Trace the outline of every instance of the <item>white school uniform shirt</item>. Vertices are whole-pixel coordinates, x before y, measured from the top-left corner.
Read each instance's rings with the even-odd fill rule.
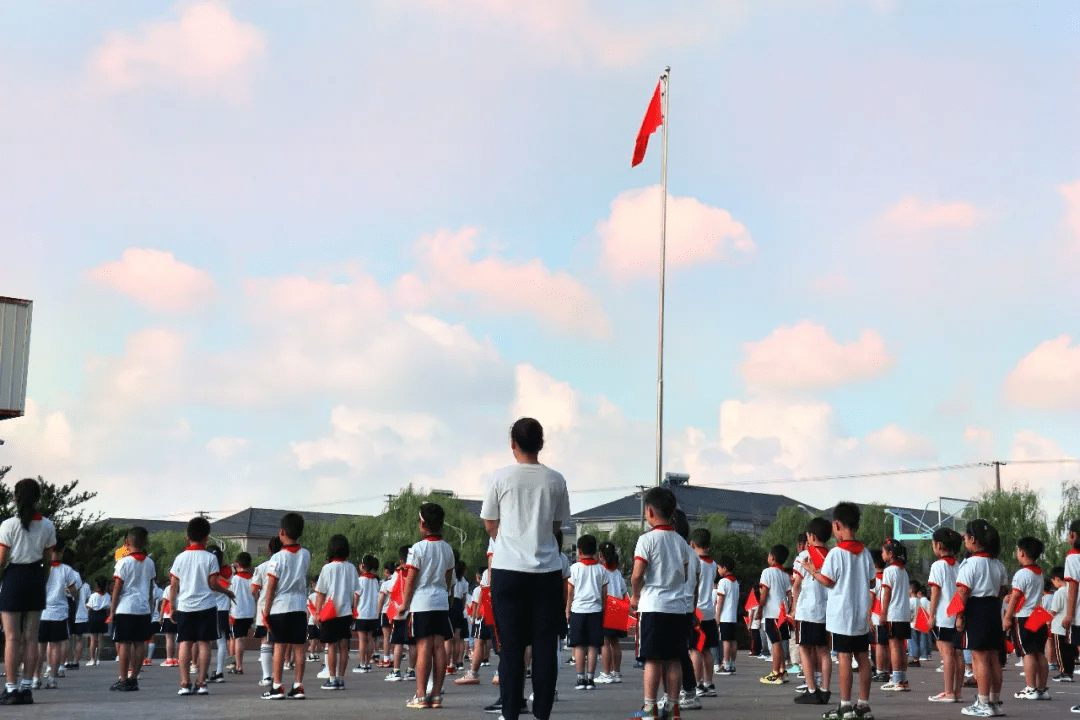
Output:
[[[160,586],[159,587],[156,582],[152,586],[152,599],[151,622],[156,623],[160,622],[161,618],[161,612],[162,602],[164,598],[164,592]]]
[[[936,627],[955,628],[955,616],[949,616],[947,610],[957,589],[956,579],[959,568],[955,557],[945,557],[939,559],[932,564],[927,582],[928,586],[935,586],[939,588],[940,592],[939,600],[936,612],[936,617],[931,620]]]
[[[889,607],[883,609],[885,615],[884,619],[888,622],[911,622],[912,618],[910,604],[910,582],[908,574],[902,564],[893,563],[884,569],[881,584],[882,588],[889,587],[891,591]]]
[[[1021,567],[1014,575],[1012,581],[1012,588],[1021,592],[1022,600],[1017,606],[1015,614],[1019,619],[1029,617],[1042,599],[1044,585],[1041,568],[1037,565]]]
[[[111,601],[110,596],[105,593],[99,593],[93,592],[87,602],[88,609],[96,611],[106,610],[110,607]]]
[[[561,575],[564,581],[570,577],[570,569],[571,565],[569,559],[565,553],[560,553]],[[487,572],[485,569],[485,578]]]
[[[357,618],[363,620],[370,620],[379,618],[379,611],[378,602],[380,590],[380,584],[376,575],[369,573],[364,573],[359,576],[357,584]]]
[[[123,583],[116,607],[116,615],[152,615],[151,588],[156,577],[156,570],[153,560],[141,553],[134,553],[121,558],[116,564],[113,577],[120,579]]]
[[[810,560],[809,550],[805,550],[798,555],[794,564],[794,570],[801,578],[800,590],[794,613],[794,620],[825,624],[828,598],[828,590],[820,583],[803,567],[802,562]]]
[[[767,619],[778,619],[780,606],[786,599],[787,594],[791,589],[790,578],[782,567],[770,566],[763,570],[759,582],[761,586],[768,588],[768,593],[762,611],[762,618]]]
[[[184,612],[195,612],[217,608],[217,592],[210,589],[209,578],[211,574],[216,576],[219,571],[219,566],[216,558],[213,554],[198,546],[189,546],[189,548],[177,555],[170,570],[170,575],[179,579],[175,611]]]
[[[231,580],[234,574],[233,569],[227,565],[219,568],[219,578],[218,583],[219,587],[231,587]],[[216,597],[217,609],[220,612],[229,612],[232,604],[228,596],[223,593],[217,593]],[[220,585],[223,580],[226,584],[224,586]]]
[[[332,601],[335,609],[335,617],[352,616],[354,595],[358,591],[359,579],[356,566],[346,560],[333,560],[323,565],[316,583],[316,592],[325,594],[328,602]]]
[[[277,583],[274,598],[268,615],[292,612],[304,612],[307,608],[307,576],[311,560],[309,551],[297,545],[285,546],[285,547],[271,558],[267,570],[267,576],[277,578]]]
[[[965,587],[971,590],[971,597],[998,597],[1002,589],[1008,586],[1009,582],[1006,570],[1001,562],[983,553],[976,553],[966,558],[959,566],[956,583],[958,587]]]
[[[265,611],[265,588],[267,580],[267,570],[269,566],[269,560],[262,563],[255,568],[252,575],[251,586],[259,588],[260,592],[259,596],[256,602],[255,623],[258,628],[264,625],[263,618]]]
[[[716,597],[715,588],[716,566],[711,557],[703,556],[698,556],[699,564],[699,571],[697,589],[698,596],[696,610],[701,612],[702,621],[715,620],[715,611]]]
[[[738,622],[740,589],[738,579],[733,575],[726,575],[721,578],[717,584],[716,589],[717,596],[723,595],[723,601],[718,618],[718,622],[725,623],[733,623]]]
[[[452,571],[455,565],[455,561],[452,548],[440,536],[432,535],[424,538],[412,546],[409,552],[406,564],[410,573],[418,571],[419,575],[409,607],[411,612],[449,611],[449,594],[446,577],[447,571]]]
[[[379,592],[382,597],[380,604],[379,611],[380,614],[384,612],[388,606],[391,600],[390,595],[393,591],[393,587],[396,576],[396,572],[390,575],[390,577],[380,581]]]
[[[697,588],[700,571],[700,562],[695,551],[690,548],[684,541],[686,557],[687,557],[687,576],[682,589],[683,605],[683,613],[688,614],[693,613],[695,609],[695,593]]]
[[[1064,565],[1064,577],[1067,583],[1076,584],[1080,583],[1080,552],[1073,548],[1068,551]],[[1073,613],[1074,622],[1080,622],[1080,591],[1077,595],[1076,606]]]
[[[826,617],[826,628],[827,632],[850,636],[864,635],[869,632],[868,617],[871,605],[871,589],[876,575],[870,552],[860,542],[842,541],[829,552],[819,574],[835,582],[829,589]]]
[[[570,518],[569,498],[565,479],[561,474],[541,464],[518,464],[499,469],[485,495],[480,515],[483,520],[499,520],[499,532],[495,539],[491,568],[531,573],[552,572],[561,569],[560,552],[552,529],[555,523],[567,523]]]
[[[687,577],[688,557],[686,553],[688,545],[674,530],[673,526],[655,526],[651,531],[639,536],[634,553],[635,562],[641,560],[645,562],[644,583],[639,599],[638,608],[639,612],[652,612],[685,614],[686,608],[683,589]]]
[[[452,598],[460,601],[463,605],[469,591],[469,582],[463,577],[452,580]]]
[[[236,599],[230,606],[230,617],[237,619],[250,619],[255,617],[256,603],[251,591],[253,573],[242,571],[236,571],[230,581],[230,589]]]
[[[18,517],[12,517],[0,523],[0,545],[7,547],[9,551],[8,562],[12,564],[27,564],[42,561],[46,550],[56,545],[56,533],[55,526],[51,520],[43,518],[36,514],[28,529],[24,529]]]
[[[613,568],[604,567],[607,573],[608,594],[618,598],[624,598],[627,594],[627,586],[624,578],[617,566]]]
[[[88,613],[87,604],[90,598],[92,592],[88,583],[83,582],[78,589],[78,597],[76,605],[76,612],[75,623],[84,623],[88,622]]]
[[[77,587],[80,581],[78,574],[69,565],[59,563],[51,568],[46,586],[46,606],[40,617],[41,621],[57,621],[66,620],[69,614],[66,596],[67,589],[73,584]]]
[[[571,605],[571,612],[577,614],[597,613],[603,611],[602,595],[607,591],[608,572],[596,559],[588,558],[577,561],[571,566],[569,581],[574,589]]]
[[[1054,591],[1048,610],[1054,615],[1051,625],[1052,633],[1056,635],[1066,635],[1066,630],[1062,623],[1068,602],[1068,585],[1066,584]]]

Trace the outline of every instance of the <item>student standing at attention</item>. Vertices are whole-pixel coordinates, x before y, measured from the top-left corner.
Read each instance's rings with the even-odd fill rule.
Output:
[[[788,674],[785,668],[784,642],[790,638],[787,623],[778,623],[781,606],[786,606],[791,588],[790,578],[782,566],[790,554],[788,548],[780,543],[772,547],[768,559],[768,567],[762,572],[759,585],[761,596],[758,612],[771,645],[772,655],[772,672],[762,679],[761,683],[777,685],[788,682]]]
[[[109,613],[113,640],[116,645],[119,661],[119,680],[109,688],[114,691],[138,691],[138,675],[143,665],[146,640],[152,637],[151,620],[156,574],[154,562],[146,555],[147,531],[144,527],[134,527],[128,532],[124,544],[129,553],[115,564],[114,585]]]
[[[826,544],[832,537],[832,526],[825,518],[815,517],[809,521],[806,531],[806,548],[795,560],[793,576],[794,616],[798,629],[798,644],[801,657],[801,664],[806,682],[805,693],[795,696],[794,703],[827,705],[831,698],[830,686],[832,666],[826,620],[828,589],[811,576],[803,564],[809,560],[814,568],[821,570],[829,552]]]
[[[599,647],[603,646],[603,610],[608,587],[607,573],[596,557],[598,543],[594,536],[586,534],[581,536],[577,541],[578,561],[571,566],[567,593],[565,614],[569,625],[568,645],[573,647],[577,674],[576,690],[595,689],[594,675]]]
[[[268,632],[274,650],[273,657],[272,686],[261,697],[266,700],[302,699],[306,697],[303,684],[306,657],[305,648],[307,637],[307,576],[311,560],[309,551],[298,544],[304,529],[304,519],[300,514],[289,512],[282,517],[278,534],[283,548],[272,557],[267,568],[267,583],[264,591]],[[282,684],[283,667],[289,656],[294,662],[294,685],[287,694]]]
[[[906,692],[911,690],[906,676],[907,658],[905,643],[911,636],[910,583],[905,567],[907,558],[907,550],[901,541],[889,538],[881,546],[883,561],[888,564],[883,573],[881,585],[881,601],[888,640],[888,647],[892,670],[891,682],[884,684],[881,690]]]

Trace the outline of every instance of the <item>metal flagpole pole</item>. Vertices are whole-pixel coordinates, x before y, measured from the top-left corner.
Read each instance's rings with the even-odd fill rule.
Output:
[[[670,66],[667,66],[661,77],[662,85],[662,137],[661,160],[661,218],[660,251],[658,351],[656,457],[656,486],[661,485],[663,478],[663,379],[664,333],[666,250],[667,169],[667,151]]]

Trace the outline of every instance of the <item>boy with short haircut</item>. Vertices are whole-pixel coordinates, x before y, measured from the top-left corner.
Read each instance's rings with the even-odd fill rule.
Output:
[[[255,618],[256,603],[251,589],[253,576],[251,555],[246,552],[239,552],[236,558],[237,569],[230,581],[230,588],[236,601],[230,605],[229,653],[235,657],[235,667],[228,673],[239,675],[244,674],[243,661],[245,642]]]
[[[406,562],[407,574],[401,607],[396,620],[410,623],[416,647],[416,693],[406,705],[408,709],[442,708],[442,693],[447,661],[444,641],[453,634],[449,616],[449,596],[455,564],[453,550],[441,537],[445,516],[444,509],[436,503],[426,502],[420,506],[419,528],[424,537],[409,549]],[[431,694],[427,693],[429,676],[433,678]]]
[[[668,697],[676,698],[681,685],[680,655],[685,651],[685,612],[683,588],[687,575],[687,558],[684,541],[675,533],[672,522],[677,506],[676,498],[669,488],[655,486],[644,494],[645,518],[652,530],[639,537],[634,554],[634,566],[631,581],[631,609],[640,611],[638,657],[644,664],[643,682],[644,700],[642,709],[633,714],[631,718],[657,718],[657,693],[662,677]],[[677,705],[672,708],[671,718],[679,718],[679,709]]]
[[[1041,601],[1043,588],[1042,572],[1037,562],[1044,549],[1044,543],[1035,537],[1024,537],[1017,542],[1016,557],[1021,566],[1014,575],[1003,622],[1006,633],[1013,631],[1012,636],[1018,650],[1022,653],[1026,686],[1024,690],[1014,693],[1014,698],[1032,700],[1051,700],[1048,690],[1049,669],[1045,650],[1048,633],[1047,625],[1042,625],[1036,630],[1029,629],[1024,625]]]
[[[772,672],[760,680],[764,684],[780,685],[788,682],[788,674],[785,668],[784,642],[790,638],[787,623],[778,622],[782,605],[785,609],[791,590],[790,578],[783,568],[783,564],[789,556],[789,549],[781,543],[773,546],[768,557],[768,567],[762,571],[759,585],[761,590],[761,600],[757,610],[772,648]]]
[[[142,667],[146,640],[152,636],[151,623],[156,574],[155,564],[145,553],[148,536],[147,530],[142,527],[133,527],[127,534],[124,544],[127,554],[116,563],[113,577],[114,583],[109,614],[112,637],[117,649],[119,670],[119,680],[109,688],[114,691],[138,691],[138,675]]]
[[[254,637],[261,640],[259,656],[260,672],[261,679],[258,684],[261,688],[271,686],[273,682],[273,645],[266,626],[267,609],[266,604],[266,596],[263,590],[267,583],[267,571],[270,565],[270,561],[282,548],[282,542],[279,536],[275,536],[269,540],[267,548],[270,558],[255,568],[252,574],[251,585],[251,594],[255,601],[255,628]]]
[[[283,515],[278,533],[283,548],[271,558],[267,570],[267,583],[265,588],[268,632],[274,647],[272,685],[261,697],[266,700],[305,699],[303,680],[306,661],[305,648],[307,637],[307,576],[311,560],[309,551],[298,544],[304,529],[304,519],[300,514],[291,512]],[[289,656],[293,660],[294,684],[287,694],[282,684],[283,667]]]
[[[216,557],[205,548],[210,534],[210,523],[205,517],[196,517],[189,521],[186,533],[188,547],[176,557],[170,570],[169,601],[177,627],[177,639],[179,643],[179,663],[181,686],[177,694],[183,696],[209,694],[206,686],[210,659],[210,646],[218,637],[217,594],[222,593],[231,596],[231,591],[219,584],[220,569]],[[189,679],[194,654],[197,659],[197,676],[194,690]]]
[[[794,616],[798,629],[798,642],[801,658],[801,664],[805,678],[805,693],[796,696],[794,703],[827,705],[831,697],[830,684],[832,667],[826,621],[828,590],[808,573],[803,563],[809,561],[818,571],[822,568],[829,551],[827,545],[832,536],[831,524],[824,518],[815,516],[808,524],[806,534],[806,549],[796,558],[793,575]]]
[[[415,666],[416,649],[414,637],[410,634],[408,620],[399,620],[397,612],[390,618],[391,626],[390,638],[391,648],[391,670],[383,680],[393,682],[416,679]],[[403,545],[399,547],[399,561],[390,579],[387,597],[387,610],[396,595],[403,600],[404,587],[408,577],[407,559],[411,546]],[[401,664],[404,659],[407,670],[402,672]]]
[[[698,629],[703,639],[689,649],[695,673],[696,685],[696,694],[700,697],[717,697],[713,677],[712,649],[719,645],[718,627],[716,617],[716,585],[717,567],[710,554],[711,532],[706,528],[697,528],[690,533],[690,548],[696,553],[699,564],[696,609],[696,613],[700,615]]]
[[[809,576],[829,589],[826,613],[826,630],[832,634],[833,647],[838,653],[841,698],[839,707],[824,714],[825,720],[872,720],[873,716],[868,702],[871,682],[871,668],[868,657],[870,624],[869,619],[875,575],[870,553],[854,536],[860,522],[860,509],[855,503],[841,502],[834,508],[832,530],[838,544],[827,556],[820,570],[809,560],[804,560],[802,566]],[[853,706],[851,700],[853,686],[852,657],[857,661],[859,669],[859,695],[857,703]]]
[[[375,639],[380,629],[378,604],[380,592],[380,584],[376,574],[379,568],[379,561],[374,555],[364,555],[361,570],[357,583],[356,605],[357,613],[352,629],[357,633],[359,661],[358,665],[353,669],[353,673],[370,673],[372,669],[371,661],[375,645]]]
[[[40,657],[45,665],[44,678],[44,688],[57,688],[56,678],[64,676],[63,664],[69,633],[67,620],[69,611],[66,595],[75,593],[80,581],[78,575],[69,563],[62,562],[66,553],[70,558],[71,552],[59,540],[52,551],[49,571],[45,589],[46,605],[40,616],[38,628],[38,641],[41,646]],[[38,674],[38,668],[33,668],[34,676],[31,688],[37,689],[42,687],[42,681]]]
[[[1052,678],[1055,682],[1073,682],[1073,674],[1075,669],[1076,653],[1076,648],[1070,641],[1062,622],[1068,595],[1068,585],[1064,577],[1064,566],[1055,566],[1051,572],[1050,579],[1051,585],[1054,589],[1050,603],[1049,610],[1054,616],[1051,626],[1052,639],[1055,644],[1059,661],[1059,670],[1057,675]]]
[[[335,534],[329,540],[327,553],[329,561],[322,568],[315,586],[315,618],[322,641],[325,645],[329,677],[320,689],[335,691],[344,690],[344,675],[347,669],[352,625],[359,579],[356,567],[348,561],[349,551],[348,539],[343,534]],[[333,611],[325,610],[328,604]]]
[[[719,639],[723,651],[720,675],[733,675],[736,671],[735,664],[737,652],[736,630],[738,623],[740,588],[738,580],[734,573],[735,569],[734,559],[730,555],[719,556],[717,562],[720,578],[716,586],[716,613]]]
[[[579,538],[577,544],[578,561],[571,566],[566,595],[565,613],[569,627],[567,644],[573,648],[577,675],[575,689],[583,690],[595,689],[594,673],[599,649],[603,644],[603,613],[607,592],[607,573],[596,558],[598,543],[594,536],[586,534]]]

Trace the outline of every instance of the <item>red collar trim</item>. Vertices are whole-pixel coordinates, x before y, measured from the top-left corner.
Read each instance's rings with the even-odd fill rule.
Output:
[[[238,571],[234,574],[238,577],[242,579],[251,579],[254,575],[250,572],[242,571]]]
[[[578,562],[583,565],[590,566],[599,564],[597,560],[593,558],[581,558]]]
[[[32,518],[33,521],[38,521],[43,520],[43,516],[40,513],[36,513]]]
[[[708,563],[710,564],[714,562],[710,555],[699,555],[699,559],[703,562]]]
[[[989,553],[985,552],[977,552],[971,554],[971,557],[981,557],[988,558],[990,557]]]
[[[435,541],[439,541],[443,539],[443,535],[428,535],[424,537],[425,540],[434,542]]]
[[[142,562],[148,557],[145,553],[134,552],[136,553],[132,553],[127,557],[131,557],[137,561]]]
[[[784,568],[781,564],[770,563],[769,566],[770,568],[774,568],[782,570],[784,570]]]
[[[855,554],[861,553],[865,547],[864,544],[856,540],[848,540],[846,541],[841,541],[837,543],[836,547]]]
[[[882,580],[883,578],[883,572],[878,572],[876,573],[876,577],[878,580]]]
[[[196,543],[190,545],[185,548],[186,551],[200,551],[198,550],[206,551],[206,544],[200,544]]]
[[[957,561],[955,556],[944,556],[938,559],[946,562],[950,566],[954,566]]]
[[[367,572],[360,574],[360,577],[365,578],[369,578],[378,579],[377,576],[371,573],[365,573]]]
[[[331,559],[331,562],[336,563],[340,563],[345,561],[344,559],[336,558],[335,559]]]
[[[294,544],[290,545],[284,545],[282,550],[287,551],[294,554],[298,552],[302,547],[298,544]]]
[[[1040,566],[1036,564],[1032,565],[1024,565],[1022,569],[1027,569],[1033,573],[1037,575],[1042,575],[1042,570]]]
[[[728,574],[724,576],[724,578],[734,582],[735,581],[737,581],[737,577],[732,574]]]
[[[51,561],[50,563],[50,567],[56,567],[62,564],[61,562],[57,561]]]
[[[613,565],[609,565],[605,563],[604,566],[608,571],[613,571],[617,570],[618,566],[614,564]]]
[[[1073,555],[1080,554],[1080,550],[1078,550],[1075,548],[1069,548],[1071,549],[1067,552],[1067,556],[1069,555]]]
[[[666,531],[674,531],[674,527],[670,525],[657,525],[652,528],[653,530]]]
[[[900,569],[904,569],[905,567],[905,563],[899,562],[894,561],[889,565],[899,567]]]

